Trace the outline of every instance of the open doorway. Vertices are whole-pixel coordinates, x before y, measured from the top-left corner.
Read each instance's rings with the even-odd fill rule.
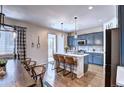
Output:
[[[56,41],[56,35],[52,34],[48,34],[48,61],[50,61],[48,62],[53,61],[53,55],[56,51],[56,43],[57,39]]]

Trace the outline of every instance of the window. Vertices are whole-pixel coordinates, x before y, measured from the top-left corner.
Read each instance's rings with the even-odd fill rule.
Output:
[[[13,54],[14,50],[14,32],[0,31],[0,55],[5,54]]]

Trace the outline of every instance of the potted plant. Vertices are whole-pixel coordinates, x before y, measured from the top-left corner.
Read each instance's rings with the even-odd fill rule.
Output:
[[[0,59],[0,77],[3,77],[6,73],[6,66],[7,60],[3,59]]]
[[[8,61],[4,59],[0,59],[0,67],[5,67],[7,62]]]
[[[69,48],[68,46],[65,46],[64,49],[66,53],[67,53],[67,52]]]

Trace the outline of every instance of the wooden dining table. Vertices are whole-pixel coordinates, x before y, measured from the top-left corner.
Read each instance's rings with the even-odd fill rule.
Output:
[[[0,87],[28,87],[36,85],[35,84],[35,82],[31,77],[24,67],[22,63],[18,60],[8,60],[6,66],[6,75],[4,77],[0,78]]]

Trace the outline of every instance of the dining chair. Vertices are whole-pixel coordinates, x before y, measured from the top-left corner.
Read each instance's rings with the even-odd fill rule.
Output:
[[[35,81],[36,83],[38,79],[39,81],[40,79],[41,87],[43,87],[43,78],[46,71],[47,65],[45,64],[41,65],[39,65],[33,66],[31,68],[32,77]]]
[[[31,67],[36,66],[36,61],[32,61],[31,58],[27,58],[22,62],[24,66],[24,67],[30,75],[32,75],[31,71]]]

